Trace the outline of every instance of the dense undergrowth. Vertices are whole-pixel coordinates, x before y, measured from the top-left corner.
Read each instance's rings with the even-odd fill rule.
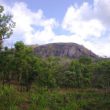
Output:
[[[16,90],[13,86],[10,87],[6,85],[4,87],[0,87],[0,110],[109,110],[110,108],[110,92],[106,92],[105,90],[93,89],[59,89],[55,89],[39,88],[34,86],[30,91],[26,92],[20,92]]]
[[[110,108],[110,60],[108,59],[92,59],[84,56],[78,59],[57,58],[53,57],[47,58],[42,58],[35,56],[31,48],[26,46],[21,42],[19,42],[15,44],[15,48],[11,50],[11,49],[6,48],[6,49],[0,52],[0,110],[99,110],[109,110]]]

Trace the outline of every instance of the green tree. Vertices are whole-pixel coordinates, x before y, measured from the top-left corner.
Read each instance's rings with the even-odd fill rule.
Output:
[[[57,75],[57,82],[60,87],[73,88],[75,88],[77,86],[76,83],[76,73],[71,71],[65,71],[63,74],[62,72]]]
[[[38,79],[37,80],[39,85],[44,86],[51,88],[58,86],[56,84],[56,75],[58,71],[59,67],[58,69],[59,62],[58,64],[59,60],[58,62],[57,58],[51,57],[47,59],[41,61],[40,66],[39,72],[38,75]]]
[[[0,50],[1,52],[3,41],[3,40],[8,38],[12,35],[13,31],[13,29],[15,26],[15,24],[12,20],[12,15],[4,14],[4,7],[2,6],[0,6]]]
[[[70,65],[69,71],[73,72],[74,74],[74,81],[73,81],[75,85],[74,87],[80,88],[81,87],[86,87],[91,86],[92,76],[91,65],[90,61],[87,61],[87,63],[84,59],[86,58],[78,60],[73,60]]]
[[[10,82],[12,78],[14,72],[13,71],[13,67],[14,55],[12,50],[7,48],[6,47],[4,51],[1,51],[0,56],[0,60],[1,58],[0,63],[0,78],[2,82],[3,86],[6,82],[7,83],[10,85]]]
[[[83,64],[88,65],[92,63],[92,58],[83,56],[84,57],[80,57],[79,60],[79,62]]]
[[[33,56],[34,58],[32,50],[30,47],[25,46],[23,42],[17,42],[15,45],[15,69],[17,76],[16,74],[17,78],[17,79],[19,83],[21,86],[21,91],[25,86],[27,90],[28,90],[30,86],[33,73],[34,69],[33,71],[33,67],[34,63]]]
[[[110,60],[108,60],[102,61],[104,60],[97,62],[95,66],[93,77],[93,85],[96,87],[106,88],[110,88]]]

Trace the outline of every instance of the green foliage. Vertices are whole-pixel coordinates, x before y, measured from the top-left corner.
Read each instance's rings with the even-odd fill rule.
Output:
[[[12,15],[10,15],[4,14],[4,7],[0,5],[0,48],[1,50],[2,46],[3,39],[9,38],[13,32],[13,28],[15,27],[15,24],[12,20]]]
[[[110,102],[110,95],[108,94],[105,95],[105,93],[98,93],[94,91],[76,91],[75,93],[74,89],[71,93],[68,89],[65,93],[65,91],[63,91],[63,94],[56,90],[56,91],[51,92],[47,89],[40,89],[40,92],[39,90],[34,94],[30,94],[31,101],[30,105],[29,110],[35,110],[33,109],[40,110],[89,110],[87,109],[92,110],[98,110],[96,109],[105,110],[109,110],[110,104],[109,106]]]
[[[37,89],[30,92],[18,92],[15,88],[7,86],[4,86],[4,88],[2,87],[0,87],[0,110],[25,110],[23,109],[30,110],[89,110],[99,110],[97,109],[104,110],[109,110],[110,106],[110,94],[105,92],[105,91],[100,90],[94,91],[96,90],[78,89],[69,90],[55,89],[51,90],[43,87],[41,88],[37,88]]]
[[[15,71],[18,73],[15,73],[19,76],[17,78],[18,82],[22,85],[20,86],[26,86],[27,91],[30,87],[30,83],[31,85],[32,80],[34,80],[34,76],[33,74],[35,71],[34,67],[36,62],[33,60],[35,60],[33,55],[32,50],[31,48],[25,46],[23,42],[17,42],[15,45],[15,65],[18,65],[15,67]]]
[[[38,58],[35,57],[33,53],[31,48],[24,45],[25,44],[21,42],[17,42],[15,45],[15,49],[14,50],[6,49],[6,50],[1,52],[0,55],[1,60],[0,61],[0,78],[3,83],[3,85],[6,83],[10,84],[10,83],[14,81],[15,83],[19,83],[21,86],[21,91],[23,88],[26,89],[28,91],[30,88],[32,81],[34,81],[35,77],[37,76]]]
[[[18,93],[13,87],[5,86],[4,87],[0,87],[0,110],[18,110],[17,103],[18,105],[21,99],[19,97]]]
[[[93,83],[95,87],[108,88],[110,88],[110,61],[109,60],[107,61],[101,61],[96,64],[98,65],[95,65],[94,73],[93,78],[93,82],[95,83]]]
[[[65,62],[58,58],[52,57],[45,59],[39,58],[34,55],[32,48],[25,46],[23,42],[18,42],[15,44],[15,48],[12,50],[7,48],[3,51],[0,54],[0,64],[0,79],[3,85],[8,82],[9,86],[13,81],[20,85],[21,86],[20,89],[21,91],[26,90],[28,91],[31,87],[31,85],[35,80],[36,84],[36,85],[44,87],[53,88],[58,87],[75,88],[79,88],[96,87],[106,88],[106,89],[110,87],[110,61],[102,61],[94,62],[89,58],[83,57],[78,60],[73,60],[69,63],[65,63]]]
[[[0,78],[4,85],[5,81],[6,81],[10,82],[10,78],[11,79],[13,75],[12,76],[13,70],[13,63],[14,59],[12,58],[14,58],[12,53],[7,47],[7,50],[6,51],[2,51],[0,54],[0,60],[1,58],[0,63]]]
[[[76,87],[76,76],[75,72],[67,71],[63,72],[65,73],[59,73],[57,77],[58,85],[61,87],[71,88]]]
[[[40,86],[45,86],[46,87],[53,88],[57,86],[56,83],[56,74],[58,70],[58,60],[54,58],[47,58],[49,59],[42,60],[41,65],[40,63],[40,68],[38,72],[39,72],[38,76],[37,81]]]
[[[58,83],[60,86],[61,87],[68,87],[66,88],[70,87],[75,88],[90,87],[91,85],[91,71],[89,70],[90,66],[85,64],[80,63],[78,60],[73,60],[75,61],[72,61],[70,65],[69,70],[64,72],[65,73],[59,73],[57,77]]]
[[[80,57],[79,60],[80,63],[87,65],[92,63],[92,58],[87,57],[83,56],[84,57]]]

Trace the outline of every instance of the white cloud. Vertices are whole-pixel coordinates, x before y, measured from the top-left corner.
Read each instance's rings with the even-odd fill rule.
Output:
[[[69,31],[70,31],[70,32],[85,38],[85,39],[91,36],[94,37],[101,37],[102,34],[105,30],[105,28],[101,22],[100,20],[99,22],[99,20],[95,18],[91,18],[91,16],[89,19],[89,14],[91,14],[93,15],[92,9],[91,11],[88,3],[84,3],[81,7],[77,8],[76,8],[73,6],[69,7],[65,15],[62,25],[63,28]],[[90,10],[90,13],[89,12]]]
[[[29,9],[27,7],[25,3],[15,3],[12,9],[12,13],[14,16],[14,18],[13,18],[16,23],[15,34],[17,36],[22,33],[23,35],[21,36],[21,40],[25,40],[24,41],[26,44],[37,43],[38,41],[43,42],[45,42],[49,40],[50,39],[51,39],[52,28],[57,25],[57,23],[54,18],[46,19],[45,17],[42,10],[38,10],[37,12],[33,12]],[[40,31],[38,29],[37,31],[37,27],[41,27],[44,29]],[[48,37],[45,36],[49,35],[48,36]]]
[[[12,13],[13,17],[13,21],[16,22],[16,29],[15,27],[13,35],[10,39],[6,40],[6,43],[9,45],[13,45],[15,42],[21,40],[19,41],[24,41],[24,43],[29,44],[38,43],[42,44],[44,43],[48,43],[52,38],[54,34],[53,30],[52,29],[58,25],[57,21],[53,18],[47,19],[46,18],[44,15],[42,10],[38,10],[37,12],[33,12],[29,9],[28,8],[26,4],[26,3],[21,2],[17,2],[12,5],[14,6],[9,7],[9,6],[2,2],[3,5],[5,5],[5,9],[9,12]],[[42,30],[39,30],[39,28],[42,28]]]
[[[97,15],[97,19],[98,18],[106,25],[110,25],[110,6],[109,6],[110,4],[110,0],[94,0],[94,12],[96,17]]]
[[[69,7],[65,15],[62,23],[62,27],[66,30],[79,37],[80,37],[80,42],[77,42],[82,44],[96,53],[100,55],[105,55],[110,56],[110,50],[109,52],[110,46],[110,40],[104,40],[102,43],[101,39],[103,38],[106,39],[110,38],[104,35],[108,35],[108,34],[110,31],[109,29],[110,27],[108,24],[110,23],[110,10],[109,3],[110,5],[110,0],[94,0],[94,4],[92,5],[86,2],[83,3],[80,7],[76,7],[75,5]],[[93,41],[91,41],[91,39],[92,37]],[[77,36],[76,39],[78,39]]]

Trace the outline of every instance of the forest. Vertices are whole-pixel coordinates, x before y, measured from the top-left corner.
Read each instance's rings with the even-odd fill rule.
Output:
[[[110,61],[109,57],[108,59],[103,58],[95,59],[88,57],[83,56],[78,59],[74,59],[55,57],[42,58],[35,55],[32,47],[30,46],[25,45],[24,43],[20,41],[16,42],[13,48],[3,47],[3,40],[6,38],[10,37],[12,34],[15,23],[11,21],[12,17],[1,13],[3,12],[3,8],[1,5],[0,10],[0,110],[99,110],[109,110],[110,108]],[[9,25],[6,24],[9,23]]]

